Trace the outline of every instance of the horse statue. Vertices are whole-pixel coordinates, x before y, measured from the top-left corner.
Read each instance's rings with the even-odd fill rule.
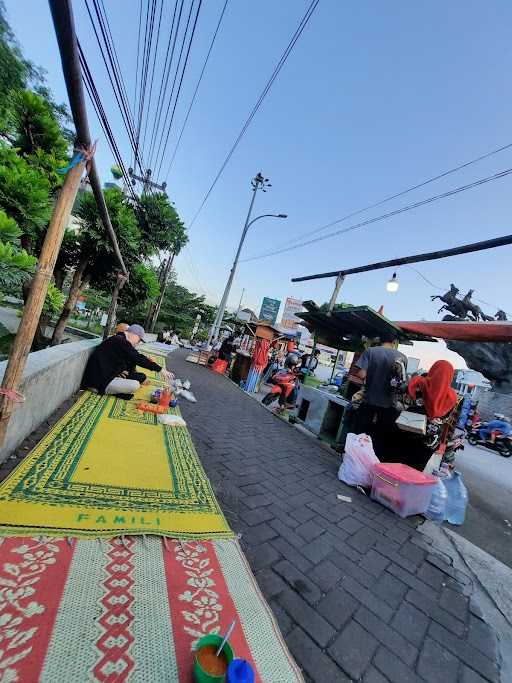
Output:
[[[498,321],[506,321],[508,320],[507,315],[501,308],[500,310],[498,310],[494,317]]]
[[[453,314],[457,317],[462,318],[466,317],[467,312],[463,305],[461,300],[456,297],[460,290],[452,283],[449,291],[442,295],[431,296],[431,301],[438,299],[442,301],[445,304],[439,309],[438,314],[445,310],[446,310]]]
[[[481,320],[488,321],[493,321],[494,318],[483,313],[480,307],[476,304],[471,301],[472,296],[475,290],[470,289],[464,297],[461,303],[465,310],[465,314],[469,319],[473,319],[475,321]]]

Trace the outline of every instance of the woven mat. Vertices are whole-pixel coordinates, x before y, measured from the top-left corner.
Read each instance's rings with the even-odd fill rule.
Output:
[[[232,537],[232,533],[217,502],[211,486],[199,460],[187,428],[164,426],[158,422],[154,414],[139,412],[135,402],[85,392],[79,400],[0,486],[0,535],[34,534],[109,537],[124,534],[155,534],[185,538]],[[154,386],[144,386],[135,397],[147,400]],[[152,377],[152,382],[157,382],[159,377]]]
[[[117,539],[110,541],[75,541],[71,545],[64,539],[17,538],[5,539],[0,549],[0,664],[1,680],[23,683],[42,683],[100,681],[106,683],[190,683],[192,679],[193,649],[198,639],[209,633],[223,633],[235,618],[236,627],[230,642],[236,655],[251,662],[256,671],[256,680],[271,683],[291,683],[303,681],[302,675],[290,656],[269,609],[261,595],[236,540],[198,541],[163,541],[154,537]]]

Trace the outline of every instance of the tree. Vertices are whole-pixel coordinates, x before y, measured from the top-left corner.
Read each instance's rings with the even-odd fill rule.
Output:
[[[73,253],[68,255],[73,262],[73,271],[70,289],[52,337],[52,345],[60,344],[69,317],[76,305],[77,300],[89,283],[100,289],[112,289],[112,277],[118,268],[118,263],[109,240],[102,226],[96,202],[92,193],[84,193],[75,213],[83,224],[83,228],[76,237],[76,242],[72,245]],[[134,212],[121,190],[114,188],[103,191],[111,222],[119,243],[120,248],[127,263],[134,262],[138,259],[140,233]]]
[[[21,286],[22,283],[34,269],[37,261],[38,260],[19,247],[19,239],[21,235],[21,231],[16,223],[13,219],[8,217],[4,211],[0,210],[0,292],[7,292],[12,293]]]
[[[152,331],[158,317],[163,298],[171,270],[174,257],[178,254],[188,241],[185,227],[176,210],[170,203],[166,194],[162,193],[155,194],[142,194],[138,215],[143,241],[148,244],[148,249],[145,253],[146,257],[157,255],[160,263],[159,283],[160,289],[160,297],[150,305],[145,322],[146,328]]]
[[[184,336],[190,336],[196,320],[196,316],[200,313],[202,320],[202,324],[207,326],[212,324],[215,316],[216,308],[205,303],[204,297],[191,292],[184,287],[179,285],[172,280],[168,285],[162,304],[160,312],[159,321],[167,328],[176,330],[180,334]]]

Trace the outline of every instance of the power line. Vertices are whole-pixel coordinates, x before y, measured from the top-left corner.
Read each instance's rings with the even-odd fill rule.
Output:
[[[214,33],[198,80],[190,103],[176,143],[165,179],[166,182],[169,175],[186,126],[200,86],[203,77],[218,33],[228,4],[229,0],[225,0],[216,28]]]
[[[332,238],[338,235],[346,233],[388,218],[414,209],[419,207],[462,192],[492,181],[508,176],[512,171],[512,167],[466,185],[455,188],[448,191],[428,198],[375,217],[366,220],[322,236],[311,239],[295,245],[271,251],[252,257],[242,260],[245,262],[257,260],[280,254]],[[345,219],[339,219],[338,221],[333,221],[332,226],[340,222]]]
[[[449,287],[445,286],[441,286],[437,285],[430,280],[418,269],[408,264],[407,267],[414,271],[428,284],[434,288],[445,292],[449,290]],[[497,310],[504,310],[503,307],[491,303],[476,297],[471,297],[478,302],[496,309]]]
[[[283,54],[277,64],[271,76],[253,108],[241,130],[208,190],[190,224],[189,225],[189,230],[191,229],[207,201],[212,191],[219,179],[237,147],[244,135],[282,68],[287,60],[289,55],[310,19],[320,0],[312,0],[307,10]]]
[[[104,22],[97,0],[92,0],[98,23],[103,40],[104,47],[97,30],[95,22],[87,0],[85,0],[86,7],[96,38],[96,39],[109,80],[128,135],[129,140],[135,155],[141,167],[143,165],[137,150],[133,116],[128,101],[126,89],[120,68],[115,47],[109,25]]]
[[[382,205],[392,200],[402,196],[470,166],[476,163],[491,157],[498,153],[506,150],[512,148],[512,143],[507,144],[475,158],[467,162],[465,162],[426,180],[404,190],[386,197],[361,209],[354,211],[333,222],[328,223],[313,230],[308,231],[288,240],[278,247],[285,246],[303,238],[320,232],[342,222],[367,211]]]
[[[182,71],[179,84],[176,95],[173,109],[169,123],[167,134],[163,148],[162,155],[159,166],[157,176],[159,176],[167,147],[174,117],[181,90],[182,85],[188,62],[193,41],[197,25],[199,15],[202,5],[202,0],[199,1],[192,30]]]
[[[176,32],[173,39],[173,35],[176,18],[176,14],[179,0],[175,0],[175,4],[164,63],[157,102],[157,106],[156,115],[153,121],[153,127],[151,137],[149,155],[149,164],[151,165],[156,140],[156,136],[159,127],[164,104],[165,96],[170,75],[171,66],[174,54],[181,17],[184,4],[184,0],[181,0],[180,8],[176,25]]]
[[[162,164],[168,142],[173,119],[179,97],[184,76],[197,24],[199,14],[202,4],[202,0],[199,0],[191,34],[190,35],[185,57],[181,71],[181,75],[175,96],[174,93],[176,84],[180,70],[180,66],[185,47],[189,27],[195,0],[192,0],[189,11],[181,45],[168,104],[162,128],[162,133],[155,158],[155,168],[158,163],[157,177],[159,177]],[[165,141],[162,149],[162,145],[173,98],[174,96],[174,104]],[[160,163],[157,162],[160,155]]]
[[[153,65],[151,70],[151,74],[150,87],[148,101],[147,114],[144,129],[143,141],[142,148],[145,149],[147,132],[148,122],[150,116],[151,102],[153,89],[153,85],[155,72],[155,67],[158,50],[158,46],[159,42],[161,26],[163,6],[163,0],[161,0],[158,24],[156,38],[154,54],[153,59]]]

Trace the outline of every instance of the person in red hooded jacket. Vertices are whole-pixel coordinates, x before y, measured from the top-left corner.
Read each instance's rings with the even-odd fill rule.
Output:
[[[413,377],[408,383],[406,401],[409,411],[427,415],[427,429],[425,435],[402,431],[397,427],[394,433],[393,444],[388,444],[389,456],[385,459],[391,462],[401,462],[422,471],[434,452],[444,453],[448,440],[453,433],[457,420],[459,397],[451,385],[454,374],[454,367],[447,360],[439,360],[434,363],[426,375]]]

